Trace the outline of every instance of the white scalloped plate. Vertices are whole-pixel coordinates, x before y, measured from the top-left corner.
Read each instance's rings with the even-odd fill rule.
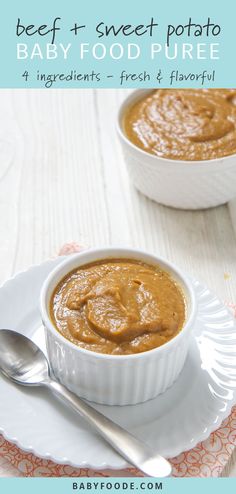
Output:
[[[188,357],[182,373],[176,383],[162,395],[146,403],[134,406],[116,407],[97,406],[95,407],[148,443],[166,457],[172,457],[195,446],[198,442],[207,438],[212,431],[217,429],[223,420],[229,415],[231,408],[236,402],[236,330],[234,318],[221,302],[205,287],[195,280],[194,285],[199,303],[198,314]],[[86,426],[82,420],[52,397],[46,391],[39,388],[25,388],[12,384],[0,375],[0,430],[5,438],[15,443],[24,450],[32,452],[37,456],[77,467],[88,467],[96,469],[121,469],[127,466],[126,462],[108,446],[105,442]],[[39,292],[43,281],[52,268],[61,261],[61,258],[48,261],[38,266],[32,267],[28,270],[7,281],[0,289],[0,327],[14,329],[30,337],[44,349],[44,334],[41,326],[38,305]]]

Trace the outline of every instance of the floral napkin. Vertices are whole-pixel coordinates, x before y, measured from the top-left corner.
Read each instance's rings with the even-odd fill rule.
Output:
[[[229,417],[224,421],[219,429],[210,435],[208,439],[200,443],[194,448],[171,459],[174,477],[216,477],[221,476],[224,468],[230,459],[236,445],[236,406],[234,406]],[[5,465],[7,461],[19,472],[19,476],[33,477],[110,477],[142,476],[144,475],[136,469],[130,468],[120,471],[108,470],[98,471],[84,468],[76,469],[67,465],[60,465],[47,460],[43,460],[30,453],[26,453],[11,443],[6,440],[0,434],[0,465],[1,471],[5,471],[1,465]],[[64,244],[58,255],[67,255],[76,252],[81,251],[83,248],[76,243]],[[236,305],[231,304],[227,304],[232,310],[236,318]]]

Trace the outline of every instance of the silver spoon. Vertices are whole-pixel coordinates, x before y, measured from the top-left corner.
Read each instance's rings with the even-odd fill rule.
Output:
[[[122,456],[144,473],[149,476],[156,477],[165,477],[171,475],[171,466],[169,462],[161,456],[154,452],[151,448],[105,416],[97,411],[62,385],[51,378],[49,368],[48,362],[44,354],[36,344],[23,335],[14,331],[4,329],[0,331],[0,371],[8,378],[18,384],[29,386],[45,386],[81,416]]]

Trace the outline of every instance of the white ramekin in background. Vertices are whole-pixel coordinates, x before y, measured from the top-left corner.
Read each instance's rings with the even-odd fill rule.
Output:
[[[118,116],[118,123],[117,128],[129,174],[134,185],[144,194],[150,198],[162,204],[176,208],[187,209],[201,209],[213,207],[227,202],[236,196],[236,154],[222,158],[210,160],[198,161],[189,161],[173,160],[156,156],[146,152],[132,143],[126,136],[123,129],[123,120],[126,109],[136,101],[148,94],[151,90],[134,90],[125,100],[122,104]]]
[[[191,284],[185,276],[170,263],[153,255],[137,250],[113,247],[100,249],[90,250],[71,256],[52,271],[44,283],[41,293],[41,314],[45,330],[48,355],[51,367],[56,378],[71,390],[85,399],[99,403],[111,405],[119,405],[134,404],[146,401],[165,391],[177,378],[183,367],[187,353],[196,311],[196,304],[195,295]],[[117,356],[97,353],[83,349],[72,343],[61,335],[52,324],[49,313],[49,305],[52,294],[59,281],[71,271],[82,265],[99,260],[112,258],[136,259],[153,264],[158,264],[171,275],[182,288],[186,302],[186,320],[183,328],[178,335],[161,347],[142,353],[130,355]]]

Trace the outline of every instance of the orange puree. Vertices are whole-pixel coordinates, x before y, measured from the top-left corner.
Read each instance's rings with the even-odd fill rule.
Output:
[[[126,111],[123,124],[125,133],[132,143],[149,153],[166,158],[180,160],[209,160],[226,156],[236,153],[236,89],[159,89],[152,92],[135,103]]]
[[[102,260],[101,261],[84,266],[68,274],[55,289],[51,302],[51,317],[55,326],[64,337],[80,347],[100,353],[115,354],[129,354],[143,352],[164,344],[176,335],[183,327],[185,316],[185,301],[181,290],[169,274],[156,265],[154,266],[133,260],[126,259]]]

